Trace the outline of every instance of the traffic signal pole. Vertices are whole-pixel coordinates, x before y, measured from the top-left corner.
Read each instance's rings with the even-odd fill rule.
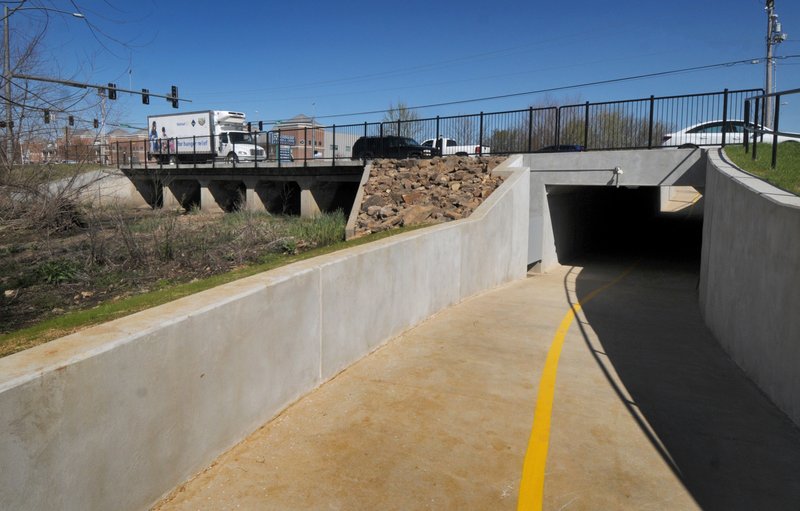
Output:
[[[21,74],[13,74],[9,73],[10,77],[26,80],[53,83],[82,89],[92,88],[105,91],[109,88],[109,85],[93,84],[53,78]],[[155,94],[146,89],[139,91],[115,87],[116,93],[125,93],[143,96],[164,98],[176,105],[180,102],[192,102],[192,100],[177,97],[177,87],[171,86],[174,93],[166,94]],[[10,87],[10,81],[6,81],[6,87]]]

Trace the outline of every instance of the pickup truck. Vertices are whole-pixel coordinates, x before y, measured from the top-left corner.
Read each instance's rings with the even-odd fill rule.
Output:
[[[428,147],[440,149],[440,154],[444,156],[449,155],[458,155],[460,156],[490,154],[490,148],[485,146],[476,145],[460,145],[456,140],[444,137],[440,137],[437,139],[430,139],[423,141],[421,145]]]

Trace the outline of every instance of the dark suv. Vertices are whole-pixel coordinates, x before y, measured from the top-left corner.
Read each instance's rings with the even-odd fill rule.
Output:
[[[420,145],[417,141],[409,137],[391,136],[377,137],[379,136],[368,136],[359,138],[353,146],[352,158],[356,159],[387,158],[421,158],[434,156],[440,154],[437,149]]]

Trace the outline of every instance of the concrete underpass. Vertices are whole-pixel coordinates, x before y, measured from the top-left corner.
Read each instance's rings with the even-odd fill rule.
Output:
[[[283,412],[161,503],[159,509],[517,509],[520,493],[543,492],[543,509],[694,509],[717,510],[795,509],[800,499],[800,432],[793,424],[740,370],[705,326],[698,303],[703,217],[702,182],[689,150],[662,173],[651,173],[648,164],[591,161],[594,168],[581,168],[580,156],[566,156],[568,172],[532,180],[531,234],[528,277],[450,307],[361,360]],[[544,473],[523,478],[523,470],[545,445]],[[553,389],[547,389],[548,355],[558,354]],[[550,399],[553,410],[534,414],[537,404]],[[568,321],[571,308],[577,309],[575,320]],[[535,160],[525,162],[537,173]]]

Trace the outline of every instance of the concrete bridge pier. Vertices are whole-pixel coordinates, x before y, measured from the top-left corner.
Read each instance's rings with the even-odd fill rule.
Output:
[[[321,210],[312,190],[312,186],[316,183],[316,179],[312,177],[304,177],[296,179],[296,181],[300,188],[300,212],[302,218],[312,218],[321,215]]]
[[[202,212],[210,213],[215,212],[222,212],[224,211],[220,206],[214,195],[212,188],[213,184],[213,180],[208,179],[204,180],[198,180],[200,187],[200,208]]]
[[[162,208],[169,210],[175,210],[183,208],[183,206],[173,190],[168,183],[162,186]]]
[[[243,181],[245,188],[245,200],[244,209],[253,212],[262,212],[266,210],[266,205],[257,192],[256,189],[259,184],[259,179],[244,179]]]

